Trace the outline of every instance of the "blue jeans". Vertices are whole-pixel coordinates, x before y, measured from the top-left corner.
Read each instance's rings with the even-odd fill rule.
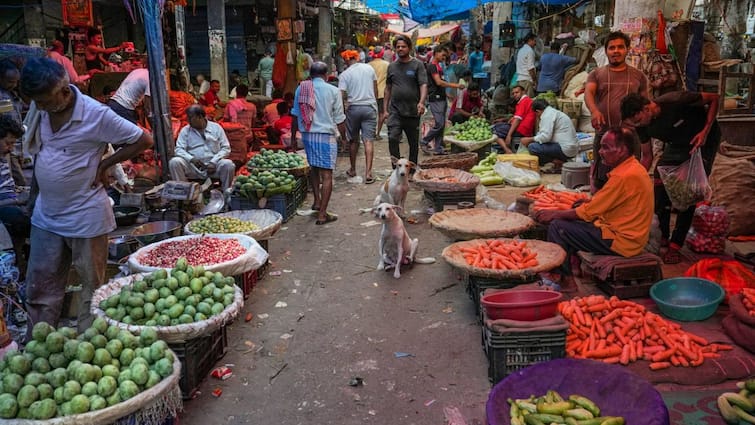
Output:
[[[546,164],[555,160],[566,161],[569,159],[563,152],[559,144],[557,143],[547,143],[541,144],[536,142],[532,142],[527,147],[530,153],[531,154],[539,158],[539,164],[542,165]]]

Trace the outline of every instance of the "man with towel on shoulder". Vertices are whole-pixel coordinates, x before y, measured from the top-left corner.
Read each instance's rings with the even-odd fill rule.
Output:
[[[294,141],[297,130],[300,130],[308,161],[311,167],[309,178],[313,189],[314,201],[312,209],[318,211],[317,225],[327,224],[338,219],[335,215],[328,214],[327,209],[332,191],[333,179],[333,172],[336,164],[338,149],[337,135],[346,140],[345,117],[340,89],[324,81],[329,69],[324,62],[314,62],[310,69],[310,80],[305,80],[301,82],[295,93],[293,108],[290,113],[296,118],[292,123],[291,134]]]
[[[561,267],[561,286],[563,292],[573,292],[577,288],[571,269],[570,256],[580,251],[584,251],[601,255],[633,257],[641,254],[649,239],[654,203],[653,184],[646,170],[634,156],[634,147],[637,143],[637,135],[632,129],[618,127],[613,127],[606,131],[600,142],[599,154],[605,165],[609,168],[607,184],[587,202],[568,210],[539,210],[534,217],[540,223],[549,224],[547,240],[561,246],[567,253],[567,257]]]

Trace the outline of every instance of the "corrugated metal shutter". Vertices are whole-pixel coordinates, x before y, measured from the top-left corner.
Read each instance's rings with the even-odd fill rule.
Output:
[[[191,9],[187,9],[185,17],[185,23],[187,50],[187,64],[192,77],[200,73],[210,75],[210,65],[207,16],[207,11],[205,7],[196,7],[196,14],[192,13]],[[244,33],[241,13],[233,13],[232,7],[226,7],[226,33],[227,55],[228,73],[237,68],[242,75],[246,75],[246,53],[244,45]]]

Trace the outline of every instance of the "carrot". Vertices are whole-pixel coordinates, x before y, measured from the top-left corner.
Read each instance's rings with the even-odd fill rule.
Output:
[[[657,353],[652,356],[652,358],[653,362],[657,362],[666,360],[670,357],[676,352],[676,348],[674,347]]]
[[[654,362],[650,364],[650,369],[653,370],[660,370],[665,369],[671,366],[671,363],[667,362]]]
[[[589,351],[584,355],[589,358],[594,358],[598,359],[603,358],[615,356],[620,356],[622,353],[622,348],[617,345],[612,345],[601,350],[595,350]]]
[[[621,354],[620,359],[620,363],[624,365],[628,365],[629,364],[630,350],[631,344],[626,344],[628,345],[624,345]]]

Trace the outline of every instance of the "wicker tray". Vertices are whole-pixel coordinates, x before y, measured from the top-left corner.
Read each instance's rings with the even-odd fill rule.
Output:
[[[414,175],[415,183],[425,190],[433,192],[450,192],[467,191],[475,188],[480,183],[480,179],[475,175],[459,169],[447,168],[433,168],[425,170],[420,170]],[[457,179],[457,182],[449,182],[437,180],[446,177],[452,177]]]
[[[566,260],[566,252],[558,245],[553,243],[535,240],[526,240],[527,244],[532,251],[536,252],[539,265],[535,267],[519,270],[499,270],[484,268],[473,267],[467,263],[460,248],[477,245],[486,239],[476,239],[474,240],[457,242],[445,248],[442,253],[443,258],[451,265],[463,271],[472,276],[495,278],[499,279],[520,278],[534,275],[541,272],[549,271],[561,265]]]
[[[202,321],[170,326],[149,326],[155,329],[159,338],[169,343],[178,343],[211,333],[233,321],[243,307],[243,292],[237,285],[234,292],[234,301],[220,313]],[[92,296],[91,311],[95,316],[104,318],[110,324],[129,331],[138,336],[146,326],[122,323],[106,316],[104,311],[99,307],[102,300],[106,299],[112,295],[119,294],[124,286],[130,286],[133,282],[142,278],[141,273],[121,278],[114,279],[97,289]]]
[[[490,144],[494,143],[496,139],[495,135],[488,139],[480,141],[469,141],[459,140],[454,137],[455,136],[447,135],[444,137],[444,141],[452,144],[460,148],[465,151],[469,152],[478,150]]]
[[[3,422],[19,425],[101,425],[144,424],[164,423],[164,417],[170,416],[183,409],[179,386],[179,381],[181,374],[181,361],[174,352],[173,371],[169,376],[164,378],[154,386],[141,392],[132,398],[101,410],[68,416],[51,418],[46,420],[33,420],[15,419]]]
[[[462,169],[460,170],[468,171],[478,163],[478,155],[472,152],[464,152],[462,153],[452,154],[441,156],[436,156],[423,161],[419,165],[419,169],[443,168]]]
[[[527,216],[514,212],[484,208],[469,208],[471,209],[450,210],[439,212],[432,215],[429,220],[431,226],[455,240],[467,240],[481,238],[513,237],[522,233],[534,226],[535,222]]]
[[[275,211],[267,209],[260,209],[256,210],[237,210],[218,214],[219,216],[230,217],[245,221],[251,222],[257,225],[258,229],[241,233],[258,241],[268,239],[274,235],[280,228],[282,223],[282,218],[281,214]],[[184,235],[192,235],[197,234],[190,230],[190,225],[197,220],[193,220],[184,227]]]

